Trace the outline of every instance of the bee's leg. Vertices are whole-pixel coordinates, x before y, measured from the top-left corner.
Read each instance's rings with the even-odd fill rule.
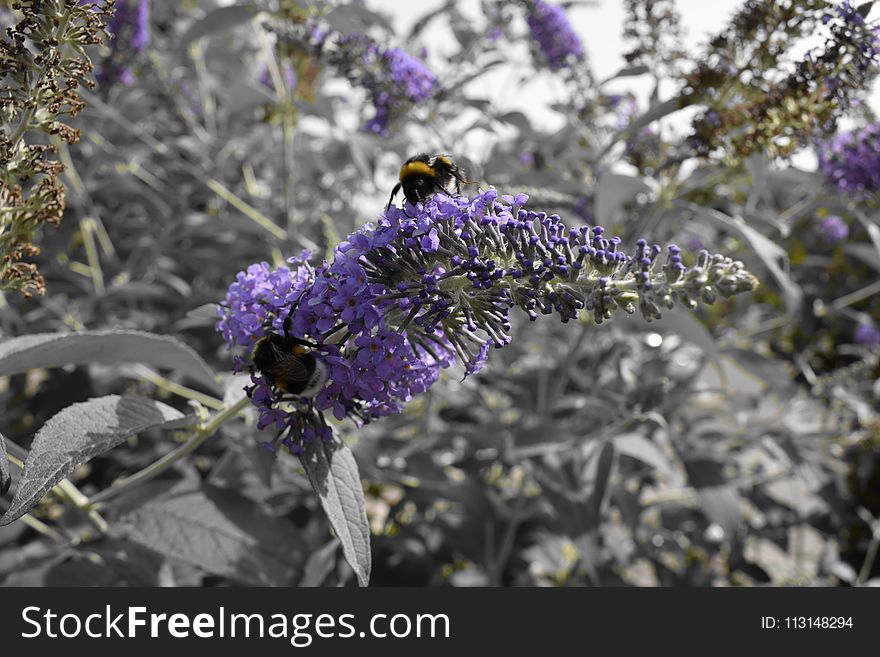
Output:
[[[462,172],[456,170],[455,175],[457,182],[458,183],[466,185],[478,184],[478,181],[469,180],[464,176]]]
[[[448,194],[450,193],[449,189],[441,184],[440,182],[435,180],[433,184],[436,191],[441,193]],[[448,181],[447,184],[448,186]]]
[[[296,310],[300,301],[305,294],[305,289],[300,295],[293,303],[290,308],[285,318],[282,326],[283,332],[286,336],[288,334],[291,326],[292,317]]]
[[[307,347],[312,349],[316,349],[319,345],[311,341],[302,338],[296,337],[290,337],[289,335],[289,339],[296,344]]]
[[[409,218],[414,218],[418,215],[409,215],[407,211],[406,204],[405,200],[403,206],[404,215]],[[416,203],[423,203],[424,201],[420,193],[416,190],[417,199]]]
[[[389,201],[386,207],[386,211],[392,205],[394,198],[401,188],[401,184],[399,181],[394,187],[392,191],[390,196]]]

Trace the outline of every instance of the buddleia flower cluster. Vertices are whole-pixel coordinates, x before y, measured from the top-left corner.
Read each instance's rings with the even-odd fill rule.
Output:
[[[397,47],[385,48],[368,35],[356,33],[346,34],[327,28],[314,20],[277,28],[280,39],[288,48],[294,45],[308,52],[337,71],[354,85],[367,91],[374,109],[373,116],[364,123],[364,130],[388,137],[395,122],[413,107],[429,100],[439,92],[441,87],[435,75],[422,60]]]
[[[66,117],[75,117],[85,107],[78,94],[79,85],[92,86],[89,77],[92,67],[85,48],[102,42],[105,24],[114,9],[114,0],[81,5],[75,0],[19,0],[13,5],[16,22],[0,34],[0,189],[0,290],[14,290],[28,296],[45,292],[44,280],[35,264],[25,261],[40,252],[34,243],[37,231],[43,226],[60,222],[65,205],[65,190],[58,177],[64,168],[53,156],[57,148],[50,142],[54,137],[72,145],[79,139],[79,132],[65,123]]]
[[[683,37],[680,14],[677,9],[675,0],[625,0],[626,15],[624,21],[624,37],[631,47],[624,53],[624,59],[630,67],[646,66],[655,77],[670,75],[677,75],[680,71],[680,60],[685,58],[686,54],[682,47]]]
[[[306,263],[274,269],[263,263],[239,273],[220,308],[217,327],[230,347],[244,347],[246,353],[267,333],[280,333],[311,342],[328,375],[325,384],[314,396],[284,403],[279,392],[256,368],[252,372],[251,398],[260,412],[260,426],[277,426],[281,441],[296,453],[317,434],[329,440],[330,432],[323,413],[364,421],[401,411],[403,404],[430,387],[443,369],[459,364],[467,376],[481,370],[492,349],[501,349],[511,341],[511,312],[517,309],[533,320],[554,315],[565,324],[587,314],[598,324],[620,312],[641,314],[649,320],[678,305],[688,308],[755,289],[757,281],[739,261],[702,251],[690,267],[677,245],[661,246],[640,240],[626,252],[620,238],[607,235],[601,226],[567,227],[559,216],[526,209],[527,195],[501,196],[491,188],[471,198],[436,195],[424,205],[388,208],[375,224],[367,224],[336,247],[333,260],[313,268]]]
[[[788,157],[797,150],[834,131],[837,122],[869,86],[880,70],[880,42],[877,25],[868,22],[865,17],[874,3],[870,1],[856,7],[849,2],[836,3],[823,0],[749,0],[733,18],[728,29],[712,39],[697,68],[686,76],[684,104],[705,104],[707,109],[695,118],[688,146],[700,156],[721,148],[732,160],[740,160],[755,152],[763,151],[774,157]],[[804,40],[818,34],[824,35],[824,44],[798,57],[794,52]]]
[[[858,130],[840,133],[825,141],[819,143],[817,147],[819,166],[829,184],[841,192],[860,198],[865,198],[874,194],[880,189],[880,123],[874,123]]]
[[[99,83],[109,85],[113,84],[132,85],[135,79],[133,68],[134,59],[148,47],[150,39],[150,0],[116,0],[116,8],[112,18],[108,24],[107,30],[111,37],[109,44],[109,55],[105,57],[96,71],[96,78]],[[81,5],[94,4],[94,0],[80,0]]]
[[[585,54],[582,42],[570,23],[563,8],[542,0],[528,0],[526,4],[526,20],[535,43],[545,59],[550,70],[557,71],[561,69],[583,61]]]

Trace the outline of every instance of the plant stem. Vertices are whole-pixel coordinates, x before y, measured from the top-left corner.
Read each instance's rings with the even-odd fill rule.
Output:
[[[213,410],[220,411],[225,409],[224,403],[220,400],[187,387],[174,382],[164,377],[144,366],[139,365],[134,367],[140,377],[156,386],[179,396],[196,401]]]
[[[174,450],[140,471],[128,477],[123,478],[110,487],[92,496],[91,505],[99,505],[133,487],[151,480],[166,470],[172,465],[195,450],[215,433],[226,421],[240,412],[250,402],[246,396],[239,401],[216,414],[204,427],[196,431],[189,440]]]

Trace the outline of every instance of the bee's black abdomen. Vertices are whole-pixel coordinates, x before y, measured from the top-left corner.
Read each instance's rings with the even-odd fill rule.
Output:
[[[253,353],[253,365],[267,378],[268,382],[286,392],[297,395],[303,393],[311,384],[318,365],[316,356],[310,351],[299,354],[294,353],[298,346],[297,342],[283,335],[273,333],[266,336],[257,343]]]

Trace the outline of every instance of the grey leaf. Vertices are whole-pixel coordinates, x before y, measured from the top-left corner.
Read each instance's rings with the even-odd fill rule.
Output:
[[[328,443],[316,438],[306,448],[300,458],[310,482],[317,495],[330,523],[341,543],[344,557],[355,572],[361,586],[368,586],[371,568],[370,530],[366,513],[362,486],[356,462],[350,448],[339,442]]]
[[[695,214],[709,220],[722,227],[733,231],[753,249],[756,255],[766,267],[775,280],[783,297],[787,312],[791,315],[799,308],[803,298],[803,291],[786,270],[788,259],[787,253],[784,249],[767,237],[747,224],[741,217],[732,217],[712,208],[705,208],[693,203],[678,201],[677,205],[689,209]]]
[[[72,333],[46,333],[23,336],[4,341],[0,345],[0,375],[11,375],[38,368],[49,368],[63,365],[112,364],[123,362],[137,362],[178,371],[215,390],[217,386],[213,371],[195,351],[175,338],[135,330],[106,330]]]
[[[639,460],[652,466],[670,480],[674,480],[676,476],[674,469],[666,455],[649,439],[639,433],[628,433],[614,437],[614,444],[618,452]]]
[[[253,501],[233,491],[203,484],[198,488],[172,490],[124,513],[117,520],[116,527],[128,538],[173,560],[201,568],[209,572],[249,583],[263,585],[291,585],[301,572],[306,552],[303,542],[293,528],[283,520],[269,516]]]
[[[11,475],[9,469],[9,465],[6,448],[5,438],[1,432],[0,435],[0,496],[4,495],[8,491],[11,484]]]
[[[185,50],[192,42],[198,39],[227,31],[246,24],[258,13],[258,8],[252,3],[244,3],[242,4],[219,7],[210,11],[201,19],[191,25],[180,38],[180,47]]]
[[[588,507],[590,512],[590,517],[594,519],[595,527],[599,526],[601,510],[608,489],[615,453],[615,443],[609,440],[604,443],[595,459],[595,473],[593,478],[594,486],[588,503]]]
[[[651,190],[642,178],[609,172],[604,172],[598,182],[596,194],[596,221],[601,225],[610,225],[614,223],[616,212],[639,194]]]
[[[127,437],[155,427],[177,426],[190,420],[174,408],[153,400],[110,395],[71,405],[55,415],[38,431],[24,465],[20,481],[10,507],[0,519],[0,525],[9,524],[29,511],[55,485],[81,464],[123,442]]]
[[[336,553],[339,546],[339,540],[335,537],[322,547],[314,551],[309,557],[304,568],[304,574],[299,586],[304,587],[316,587],[321,585],[336,564]]]

